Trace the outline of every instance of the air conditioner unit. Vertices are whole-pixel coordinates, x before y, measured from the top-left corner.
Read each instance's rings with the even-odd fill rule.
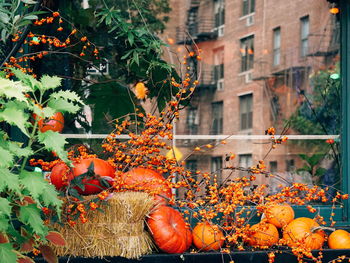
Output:
[[[220,26],[219,26],[217,30],[218,32],[218,37],[222,37],[224,34],[224,25]]]
[[[248,83],[252,82],[252,74],[253,73],[249,72],[244,75],[245,83]]]
[[[246,19],[246,26],[249,27],[247,26],[252,26],[254,23],[254,17],[252,14],[250,17],[249,15]]]
[[[218,92],[219,91],[225,90],[224,89],[224,79],[219,79],[221,80],[218,80],[216,84]]]

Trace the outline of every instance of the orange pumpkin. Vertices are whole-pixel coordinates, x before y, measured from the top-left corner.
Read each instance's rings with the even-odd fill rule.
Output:
[[[256,247],[269,247],[277,243],[279,239],[279,235],[278,230],[275,225],[268,223],[261,222],[259,223],[254,225],[250,227],[249,231],[249,235],[247,241],[249,245]]]
[[[350,249],[350,233],[344,230],[340,229],[331,233],[328,239],[328,244],[331,249]]]
[[[168,206],[161,205],[152,212],[147,220],[147,224],[150,230],[152,236],[156,245],[163,251],[167,253],[182,253],[189,249],[192,243],[192,234],[190,229],[188,225],[185,221],[180,212]]]
[[[286,203],[280,204],[277,203],[268,205],[265,212],[265,215],[267,222],[272,224],[276,226],[277,228],[281,228],[290,223],[294,218],[294,211],[292,207],[288,204]]]
[[[312,219],[304,217],[294,219],[294,220],[287,225],[283,230],[283,238],[286,242],[288,246],[293,247],[300,245],[306,248],[313,249],[321,249],[325,240],[325,235],[323,230],[317,229],[320,225]]]
[[[144,168],[135,168],[123,174],[119,179],[119,184],[127,188],[131,188],[131,190],[139,190],[147,192],[151,194],[155,195],[155,200],[162,204],[166,204],[166,199],[172,199],[172,192],[165,178],[159,173],[153,170]]]
[[[217,225],[214,225],[207,222],[202,222],[197,224],[193,230],[193,244],[200,250],[204,251],[215,250],[219,250],[223,245],[224,241],[224,237],[223,232],[219,229]]]

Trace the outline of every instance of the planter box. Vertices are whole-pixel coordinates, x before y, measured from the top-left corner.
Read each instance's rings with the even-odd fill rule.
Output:
[[[268,261],[267,255],[268,251],[242,251],[238,252],[233,252],[229,254],[224,254],[215,252],[209,253],[199,253],[195,254],[191,253],[177,254],[153,254],[144,256],[137,260],[131,260],[119,257],[106,257],[105,259],[91,258],[72,258],[64,257],[59,259],[59,263],[67,263],[65,262],[74,263],[228,263],[231,259],[236,263],[267,263]],[[323,262],[326,263],[343,255],[350,257],[350,250],[339,250],[325,249],[323,252]],[[297,260],[290,250],[283,250],[282,253],[276,253],[275,263],[297,263]],[[44,263],[46,262],[42,259],[37,258],[34,262],[40,263]],[[312,261],[304,261],[308,263]],[[316,256],[318,251],[315,251]],[[348,263],[348,260],[343,261]]]

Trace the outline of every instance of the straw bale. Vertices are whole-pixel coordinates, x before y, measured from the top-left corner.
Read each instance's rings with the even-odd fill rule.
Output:
[[[127,258],[134,259],[151,252],[154,245],[150,236],[144,227],[144,221],[154,204],[154,199],[146,193],[140,192],[121,192],[114,194],[112,198],[108,200],[108,204],[104,208],[104,213],[93,211],[88,212],[87,216],[88,220],[85,224],[78,223],[73,227],[67,224],[62,227],[58,227],[58,231],[65,237],[67,245],[64,247],[55,247],[56,253],[60,256],[67,255],[89,257],[119,256]]]

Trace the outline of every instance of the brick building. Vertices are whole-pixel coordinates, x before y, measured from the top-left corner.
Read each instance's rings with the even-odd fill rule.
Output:
[[[330,4],[325,0],[295,0],[291,1],[269,0],[171,0],[173,10],[168,28],[164,35],[171,43],[176,42],[171,48],[181,56],[185,46],[190,49],[196,46],[202,50],[200,67],[195,62],[188,65],[192,68],[196,68],[200,84],[194,97],[177,124],[176,135],[215,135],[211,138],[196,136],[192,139],[176,139],[176,145],[186,154],[191,152],[196,145],[219,144],[215,147],[194,153],[187,159],[187,168],[217,172],[221,181],[230,176],[239,176],[240,172],[231,173],[218,171],[225,165],[225,155],[235,153],[234,165],[248,167],[263,159],[271,146],[266,139],[258,137],[247,137],[246,135],[263,135],[268,127],[275,126],[278,134],[282,132],[285,120],[296,110],[304,94],[312,92],[308,78],[318,70],[333,63],[339,49],[339,26],[336,15],[329,13]],[[293,176],[288,173],[301,166],[302,162],[297,154],[308,150],[291,143],[270,152],[265,162],[269,171],[283,173],[293,181]],[[218,140],[226,137],[221,135],[235,135],[226,140],[227,144],[221,145]],[[294,134],[292,130],[288,130],[288,134]]]

